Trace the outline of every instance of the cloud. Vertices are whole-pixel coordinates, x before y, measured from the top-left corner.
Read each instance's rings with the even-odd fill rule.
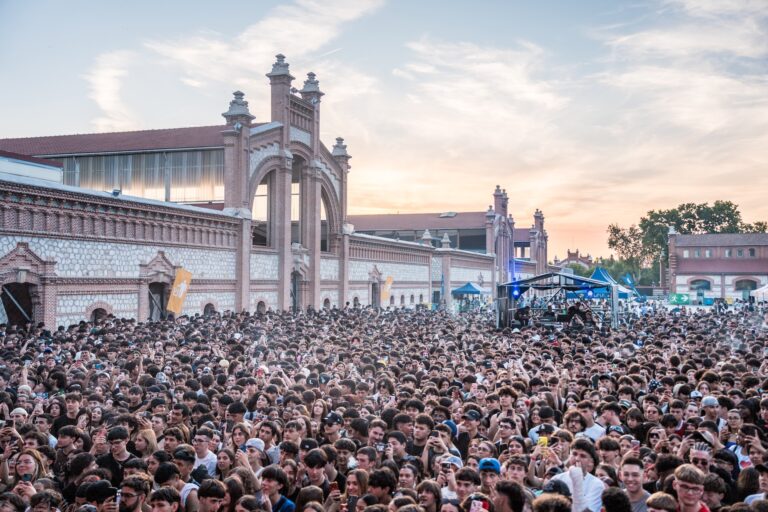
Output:
[[[128,75],[128,68],[136,57],[134,53],[129,51],[115,51],[102,54],[98,56],[94,65],[83,78],[89,83],[89,97],[94,100],[102,112],[102,116],[93,119],[92,123],[97,131],[116,131],[138,129],[140,124],[134,112],[126,105],[121,96],[123,80]]]
[[[252,84],[255,77],[262,77],[265,72],[264,63],[274,62],[274,54],[284,53],[291,63],[300,65],[318,52],[319,58],[327,58],[339,49],[320,52],[323,47],[338,37],[344,24],[370,14],[383,4],[383,0],[340,0],[332,2],[323,2],[315,0],[296,0],[293,4],[275,7],[263,18],[233,37],[215,33],[203,33],[175,40],[157,40],[145,42],[145,46],[182,71],[184,80],[199,84],[219,82],[241,86]]]

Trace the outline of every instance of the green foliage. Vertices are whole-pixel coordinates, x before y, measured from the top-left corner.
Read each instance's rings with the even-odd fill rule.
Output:
[[[604,265],[615,277],[629,272],[635,277],[637,284],[647,284],[658,281],[659,261],[667,259],[666,249],[670,227],[681,234],[738,233],[768,233],[768,223],[761,221],[750,224],[743,222],[738,206],[732,202],[718,200],[711,205],[707,203],[683,203],[672,209],[666,210],[652,210],[640,219],[639,223],[626,228],[613,224],[608,226],[608,245],[618,256],[618,263]],[[615,264],[615,272],[608,267]]]

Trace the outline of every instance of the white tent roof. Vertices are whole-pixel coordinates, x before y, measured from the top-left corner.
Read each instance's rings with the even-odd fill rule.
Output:
[[[752,295],[759,299],[767,299],[768,297],[768,284],[767,284],[763,286],[762,287],[752,291],[751,294]]]

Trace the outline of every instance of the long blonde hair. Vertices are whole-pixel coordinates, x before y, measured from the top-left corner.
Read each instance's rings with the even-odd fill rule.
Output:
[[[143,454],[142,452],[142,457],[148,457],[156,451],[158,450],[158,445],[157,438],[155,432],[151,429],[146,429],[138,431],[137,437],[142,437],[146,441],[147,447]]]

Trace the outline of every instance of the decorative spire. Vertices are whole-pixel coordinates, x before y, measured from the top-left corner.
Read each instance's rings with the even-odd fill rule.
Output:
[[[255,117],[249,113],[248,102],[244,98],[244,93],[240,91],[235,91],[233,94],[234,98],[230,103],[228,112],[221,114],[229,121],[237,117],[245,117],[250,120],[254,119]]]
[[[441,240],[441,244],[442,248],[449,248],[451,247],[451,243],[449,235],[445,232]]]
[[[341,137],[336,137],[336,143],[332,149],[332,156],[337,157],[344,157],[349,158],[350,156],[347,151],[347,146],[344,142],[344,139]]]
[[[276,61],[272,67],[272,71],[267,75],[268,77],[285,76],[289,76],[293,78],[290,74],[289,69],[289,64],[285,60],[285,56],[282,54],[276,54]]]
[[[421,238],[423,242],[431,245],[432,236],[431,235],[428,229],[425,229],[425,230]]]
[[[307,79],[304,83],[304,87],[299,92],[304,100],[311,102],[313,105],[317,105],[324,93],[320,91],[319,82],[316,78],[316,74],[310,71],[307,75]]]
[[[489,205],[487,210],[485,216],[487,220],[492,221],[495,217],[495,213],[493,209],[492,205]]]
[[[319,82],[316,78],[316,74],[313,72],[309,72],[307,75],[307,80],[305,80],[303,90],[302,88],[301,93],[320,92],[319,86]]]

